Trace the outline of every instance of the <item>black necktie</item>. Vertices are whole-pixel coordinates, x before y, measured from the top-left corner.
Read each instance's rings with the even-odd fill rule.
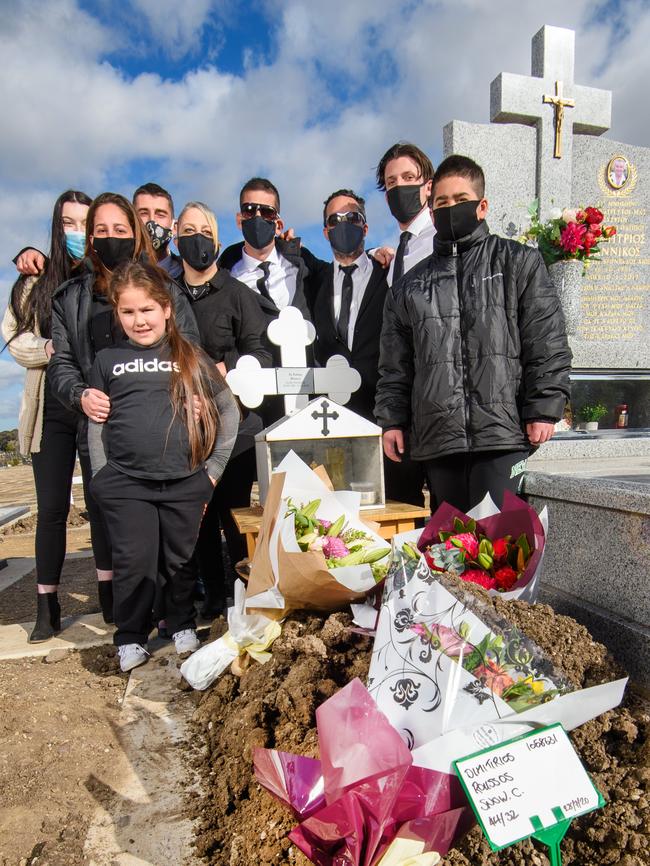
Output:
[[[347,346],[348,344],[348,332],[353,289],[353,284],[352,273],[357,268],[356,264],[345,266],[339,265],[339,270],[344,273],[342,288],[341,306],[337,324],[337,332],[340,340]]]
[[[395,258],[392,281],[395,282],[402,277],[404,270],[404,257],[407,244],[412,235],[411,231],[405,230],[400,235],[400,239]]]
[[[258,264],[257,268],[263,271],[263,275],[257,280],[257,288],[263,297],[272,301],[268,287],[268,279],[270,267],[270,261],[263,261]]]

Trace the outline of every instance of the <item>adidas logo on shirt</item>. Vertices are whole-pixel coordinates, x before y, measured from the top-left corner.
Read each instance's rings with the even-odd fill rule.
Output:
[[[126,373],[149,372],[147,373],[164,372],[180,372],[180,367],[176,362],[166,361],[160,361],[156,358],[145,362],[141,357],[129,362],[115,364],[112,371],[114,376],[120,376]]]

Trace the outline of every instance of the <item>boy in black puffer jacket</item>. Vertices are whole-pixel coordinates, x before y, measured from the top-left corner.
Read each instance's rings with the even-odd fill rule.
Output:
[[[485,218],[489,207],[484,195],[484,176],[480,167],[467,157],[451,156],[442,162],[433,178],[431,208],[436,230],[433,255],[415,267],[390,289],[385,303],[375,415],[384,432],[384,451],[389,458],[399,462],[408,435],[411,458],[424,461],[433,507],[445,500],[466,512],[489,492],[499,507],[506,488],[516,492],[530,451],[552,437],[554,424],[562,417],[569,390],[570,352],[560,303],[539,251],[489,233]]]

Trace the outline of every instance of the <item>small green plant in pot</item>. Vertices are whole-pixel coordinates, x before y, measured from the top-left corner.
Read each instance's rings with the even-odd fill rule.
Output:
[[[608,409],[601,403],[594,403],[592,404],[585,404],[577,413],[580,421],[584,423],[585,430],[598,430],[598,425],[600,420],[607,415]]]

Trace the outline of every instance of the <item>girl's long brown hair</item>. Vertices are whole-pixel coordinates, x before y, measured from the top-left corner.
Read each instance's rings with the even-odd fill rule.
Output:
[[[108,204],[114,204],[123,212],[135,237],[133,262],[147,261],[154,265],[156,264],[156,256],[151,243],[150,237],[131,202],[125,197],[116,193],[106,192],[97,196],[92,203],[87,214],[86,231],[86,251],[92,261],[96,277],[93,288],[102,293],[107,293],[111,277],[111,272],[105,269],[91,244],[90,238],[94,235],[94,228],[96,212],[101,205]]]
[[[108,290],[108,298],[116,312],[121,293],[128,287],[144,290],[150,298],[162,306],[170,308],[170,316],[167,321],[166,334],[170,350],[172,364],[177,365],[178,371],[172,366],[170,393],[175,416],[180,415],[187,425],[190,447],[190,466],[195,469],[208,458],[213,449],[218,427],[218,416],[211,382],[217,379],[218,374],[205,354],[196,346],[181,335],[176,324],[173,301],[167,286],[168,278],[164,271],[154,265],[138,262],[128,262],[119,266],[112,275]],[[194,400],[196,396],[202,406],[199,421],[194,420]]]

